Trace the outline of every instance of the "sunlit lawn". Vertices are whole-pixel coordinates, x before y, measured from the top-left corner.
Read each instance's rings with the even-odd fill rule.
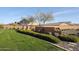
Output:
[[[27,35],[19,33],[14,30],[0,30],[0,50],[6,50],[11,51],[9,50],[14,51],[53,51],[54,50],[55,51],[60,50],[58,51],[62,50],[64,50],[52,45],[46,41],[40,39]]]

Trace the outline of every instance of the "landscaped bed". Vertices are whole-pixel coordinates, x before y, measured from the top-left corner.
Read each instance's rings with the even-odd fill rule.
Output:
[[[54,43],[59,43],[61,40],[58,38],[49,34],[47,34],[39,33],[28,30],[16,30],[19,32],[33,36],[47,41]]]
[[[73,42],[77,43],[75,42],[79,42],[79,37],[74,35],[60,35],[59,38],[63,41]]]
[[[41,40],[46,40],[50,42],[55,43],[57,45],[62,46],[62,47],[70,50],[71,49],[68,49],[72,47],[69,47],[66,43],[66,45],[59,45],[62,41],[63,43],[64,44],[67,42],[71,43],[75,43],[75,45],[78,41],[79,43],[79,37],[74,35],[60,35],[59,38],[49,34],[40,33],[28,30],[19,30],[18,32],[28,35],[38,38],[43,39]],[[74,48],[72,48],[72,49],[73,49]]]

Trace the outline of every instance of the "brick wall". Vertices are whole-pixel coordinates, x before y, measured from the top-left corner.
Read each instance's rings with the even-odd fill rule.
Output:
[[[55,31],[55,28],[53,27],[37,27],[36,26],[35,31],[42,32],[46,33]]]

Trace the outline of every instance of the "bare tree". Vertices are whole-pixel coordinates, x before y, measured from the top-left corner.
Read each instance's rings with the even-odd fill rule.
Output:
[[[26,19],[28,18],[22,18],[22,20],[18,23],[23,24],[28,24],[30,22]]]
[[[52,13],[37,13],[39,14],[35,15],[36,21],[40,24],[38,25],[42,24],[46,24],[47,21],[53,20],[54,17],[53,17]]]
[[[24,18],[20,21],[20,23],[27,24],[31,23],[31,25],[35,22],[40,25],[42,24],[46,24],[47,21],[53,20],[53,16],[52,13],[39,13],[34,16],[31,16]]]
[[[35,22],[35,18],[33,16],[30,16],[22,18],[22,20],[18,23],[23,24],[27,24],[31,23],[31,25]]]
[[[33,16],[29,16],[31,17],[28,17],[28,22],[31,23],[32,26],[35,21],[35,18]]]

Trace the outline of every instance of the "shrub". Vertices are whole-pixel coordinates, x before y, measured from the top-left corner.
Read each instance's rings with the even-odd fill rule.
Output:
[[[60,39],[64,41],[73,42],[79,42],[79,37],[78,37],[74,35],[62,35],[58,37],[60,38]]]
[[[22,30],[20,31],[19,32],[33,36],[47,41],[55,43],[61,42],[59,41],[61,40],[56,37],[49,34],[46,34],[35,32],[27,30],[25,31]]]

